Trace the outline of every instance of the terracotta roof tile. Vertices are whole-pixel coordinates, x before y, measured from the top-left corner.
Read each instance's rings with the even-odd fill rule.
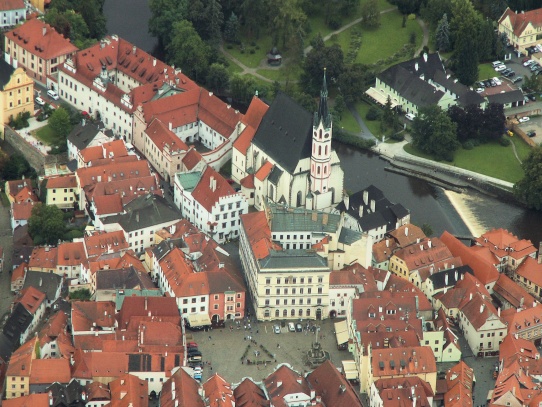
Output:
[[[93,326],[104,328],[113,328],[116,326],[115,311],[115,303],[111,301],[100,301],[92,302],[76,301],[72,303],[72,313],[71,318],[72,322],[73,332],[90,331],[92,330]]]
[[[536,253],[536,249],[533,245],[531,241],[519,238],[506,230],[501,228],[497,229],[494,229],[485,233],[476,239],[476,243],[481,246],[486,247],[497,257],[501,258],[509,256],[518,259]]]
[[[180,315],[175,298],[159,297],[144,297],[136,296],[134,297],[126,297],[120,310],[118,316],[119,325],[120,329],[125,329],[132,317],[139,316],[146,316],[150,315],[156,317],[167,317],[165,316],[178,317]]]
[[[123,212],[123,204],[122,199],[120,194],[114,194],[112,195],[97,195],[93,197],[93,201],[95,208],[95,215],[105,215],[118,214]]]
[[[517,277],[524,278],[536,285],[542,288],[542,264],[538,263],[537,260],[530,257],[527,257],[515,271]]]
[[[412,224],[408,224],[399,227],[393,231],[389,232],[390,237],[394,239],[399,247],[403,248],[407,246],[418,242],[422,240],[426,239],[426,237],[422,230],[418,227]]]
[[[325,406],[342,407],[361,407],[362,403],[350,383],[329,360],[327,360],[307,375],[307,380],[317,395],[320,395]]]
[[[48,178],[47,180],[47,184],[46,188],[48,189],[59,188],[76,188],[77,186],[77,180],[75,176],[76,175],[65,175],[67,176],[63,176]]]
[[[290,368],[287,364],[282,364],[272,373],[263,380],[263,384],[267,391],[269,398],[273,404],[274,403],[278,402],[288,395],[297,393],[306,395],[310,397],[311,391],[306,378]]]
[[[255,187],[254,178],[254,174],[250,174],[248,175],[242,179],[240,181],[241,186],[248,189],[254,189]]]
[[[160,397],[160,407],[167,407],[188,406],[193,407],[206,407],[202,399],[199,395],[199,385],[184,369],[179,369],[164,383]],[[176,383],[174,385],[175,392],[171,392],[173,387],[172,383]]]
[[[233,391],[230,384],[223,378],[216,373],[203,384],[203,388],[205,392],[205,397],[209,399],[209,407],[235,407],[236,404],[235,399],[233,396]]]
[[[37,337],[33,337],[22,345],[16,350],[12,354],[10,359],[6,374],[8,376],[19,376],[30,377],[31,365],[32,360],[34,356],[35,348],[36,343],[38,339]]]
[[[464,304],[460,304],[460,311],[475,329],[477,330],[483,326],[490,317],[494,317],[502,321],[502,319],[498,316],[498,312],[492,303],[490,297],[486,297],[478,292],[473,295],[471,300],[467,299]]]
[[[29,269],[32,269],[36,268],[40,269],[44,268],[49,269],[56,269],[57,264],[58,250],[56,247],[35,247],[32,252],[31,256],[29,260]]]
[[[57,264],[63,266],[78,266],[86,262],[87,260],[85,248],[83,242],[63,242],[58,247],[58,251]]]
[[[209,212],[211,212],[214,205],[219,204],[220,198],[237,194],[233,188],[222,175],[215,171],[212,167],[208,166],[202,174],[198,183],[192,192],[192,197]]]
[[[383,349],[376,349],[372,350],[371,368],[375,379],[382,376],[407,376],[421,374],[429,374],[437,371],[435,359],[432,348],[424,346],[410,347]],[[403,365],[403,369],[399,368]]]
[[[535,29],[542,27],[542,16],[541,9],[537,9],[529,11],[522,11],[518,13],[513,11],[508,7],[499,20],[500,25],[506,18],[510,18],[513,29],[514,34],[519,37],[531,23]]]
[[[94,232],[91,234],[84,237],[84,243],[88,259],[105,253],[118,252],[128,250],[129,245],[125,238],[123,231],[114,231],[110,232]]]
[[[270,161],[266,161],[257,171],[254,176],[259,180],[262,181],[266,179],[270,173],[274,166]]]
[[[5,400],[3,400],[2,405],[5,407],[49,407],[49,397],[48,393],[43,393],[39,394],[29,394],[31,395]]]
[[[145,131],[151,141],[156,145],[159,150],[163,152],[166,145],[167,145],[171,153],[175,152],[184,151],[188,151],[188,146],[177,136],[161,121],[155,118],[150,124]]]
[[[348,266],[341,270],[333,270],[329,276],[329,283],[330,287],[335,286],[341,286],[345,285],[350,286],[356,285],[357,286],[362,286],[362,292],[371,291],[377,291],[377,286],[374,278],[374,274],[369,270],[365,268],[358,263],[354,263],[353,265]],[[372,267],[368,268],[372,270]]]
[[[11,204],[12,215],[13,219],[18,220],[28,220],[31,216],[32,210],[36,203],[33,201],[29,201],[31,202],[25,201],[27,202],[15,202]]]
[[[35,314],[38,309],[46,298],[46,294],[40,291],[36,287],[30,286],[21,291],[20,295],[15,301],[15,303],[21,303],[27,311],[31,314]]]
[[[149,403],[148,390],[148,382],[130,374],[124,374],[109,383],[111,399],[110,407],[147,407]]]
[[[77,48],[68,40],[54,30],[54,28],[38,19],[30,19],[20,26],[6,33],[5,36],[31,54],[35,55],[39,58],[47,60],[76,52]]]
[[[25,7],[24,0],[3,0],[0,4],[0,10],[3,11],[25,9]]]
[[[202,156],[194,147],[190,147],[188,151],[184,157],[183,157],[182,161],[187,171],[191,171],[195,166],[203,160]]]
[[[56,382],[67,384],[71,379],[70,363],[68,359],[60,358],[58,359],[34,359],[32,363],[30,379],[30,384],[50,384]]]
[[[428,398],[432,398],[434,395],[433,391],[428,383],[416,376],[381,379],[376,380],[374,384],[377,389],[382,400],[382,407],[429,407],[430,405]],[[413,394],[416,400],[411,399]]]
[[[241,215],[241,221],[255,257],[259,260],[266,258],[269,254],[271,249],[276,250],[280,250],[280,246],[275,243],[271,240],[271,231],[264,211],[259,212],[249,213]]]
[[[499,295],[503,298],[515,308],[527,307],[533,307],[536,303],[535,299],[523,288],[504,274],[501,274],[498,279],[493,288],[494,292]]]
[[[262,388],[255,384],[253,380],[249,378],[245,378],[234,390],[234,395],[237,405],[245,407],[266,407],[270,406],[270,402],[267,398]]]
[[[521,309],[517,309],[511,308],[506,310],[501,313],[502,319],[508,324],[508,333],[511,334],[527,329],[531,329],[536,331],[542,327],[542,304],[537,304],[534,306],[530,306],[529,308]]]

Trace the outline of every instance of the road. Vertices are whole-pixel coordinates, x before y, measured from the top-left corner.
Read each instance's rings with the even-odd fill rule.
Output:
[[[0,245],[3,249],[4,253],[4,263],[3,272],[0,273],[0,313],[2,324],[3,326],[4,316],[10,312],[10,307],[14,297],[10,291],[10,283],[12,263],[13,241],[11,229],[9,208],[2,205],[0,205]]]

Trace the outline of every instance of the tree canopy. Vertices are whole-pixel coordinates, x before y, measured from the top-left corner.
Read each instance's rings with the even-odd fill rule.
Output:
[[[413,145],[421,151],[431,155],[438,160],[452,161],[455,152],[460,146],[456,136],[456,126],[447,114],[437,104],[419,109],[418,114],[412,124],[412,133]]]
[[[53,245],[63,238],[66,228],[62,211],[56,205],[46,205],[39,203],[33,207],[31,216],[28,222],[29,232],[33,239],[36,245],[43,244],[43,243]]]
[[[538,146],[532,149],[527,159],[523,161],[522,167],[524,171],[524,176],[520,181],[515,184],[514,189],[515,195],[530,208],[538,210],[542,210],[542,147]]]

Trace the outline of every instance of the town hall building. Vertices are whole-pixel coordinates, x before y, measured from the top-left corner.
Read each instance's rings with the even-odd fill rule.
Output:
[[[242,192],[256,209],[261,210],[266,201],[284,204],[291,207],[304,207],[311,210],[317,210],[327,208],[341,201],[343,196],[344,174],[337,154],[332,148],[332,119],[328,107],[328,92],[325,74],[318,109],[313,116],[287,95],[280,92],[266,111],[253,135],[242,136],[234,143],[232,165],[232,178],[241,185]]]

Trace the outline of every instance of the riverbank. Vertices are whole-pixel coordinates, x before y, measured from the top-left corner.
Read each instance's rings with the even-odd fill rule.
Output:
[[[486,228],[482,224],[471,209],[469,207],[465,198],[465,194],[456,192],[449,190],[444,190],[444,193],[459,216],[465,225],[469,230],[472,236],[477,237],[481,236],[482,234],[486,232]]]

